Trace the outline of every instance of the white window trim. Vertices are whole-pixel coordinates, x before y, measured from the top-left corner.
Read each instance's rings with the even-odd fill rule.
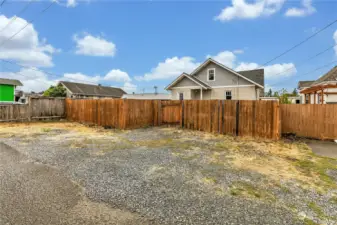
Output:
[[[207,81],[215,81],[216,79],[215,80],[216,76],[216,69],[214,68],[209,68],[207,71]],[[209,71],[210,71],[213,70],[214,72],[214,80],[209,80]]]

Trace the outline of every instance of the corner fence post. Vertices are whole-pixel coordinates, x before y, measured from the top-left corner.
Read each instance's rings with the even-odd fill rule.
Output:
[[[236,105],[236,136],[239,136],[239,114],[240,104],[239,100],[237,100]]]

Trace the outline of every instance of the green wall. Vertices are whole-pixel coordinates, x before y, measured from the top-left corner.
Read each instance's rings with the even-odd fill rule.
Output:
[[[0,101],[14,101],[14,87],[15,86],[11,85],[0,84]]]

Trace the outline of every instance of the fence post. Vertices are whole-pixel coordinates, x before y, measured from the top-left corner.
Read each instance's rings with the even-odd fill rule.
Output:
[[[184,100],[181,100],[181,109],[180,124],[181,128],[184,128]]]
[[[239,118],[240,112],[239,114],[240,106],[240,102],[241,101],[237,100],[236,105],[236,136],[239,136]]]

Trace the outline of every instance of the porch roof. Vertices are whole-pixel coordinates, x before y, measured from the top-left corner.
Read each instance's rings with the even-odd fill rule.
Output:
[[[336,84],[331,84],[319,85],[313,86],[305,89],[299,92],[302,94],[304,94],[315,93],[315,92],[324,90],[326,88],[337,88],[337,84],[335,83]]]
[[[193,77],[186,73],[183,73],[178,77],[169,85],[164,89],[168,90],[170,89],[174,86],[181,80],[186,77],[187,78],[189,79],[199,86],[204,89],[211,89],[211,87],[207,84],[204,82],[200,80],[195,77]]]

